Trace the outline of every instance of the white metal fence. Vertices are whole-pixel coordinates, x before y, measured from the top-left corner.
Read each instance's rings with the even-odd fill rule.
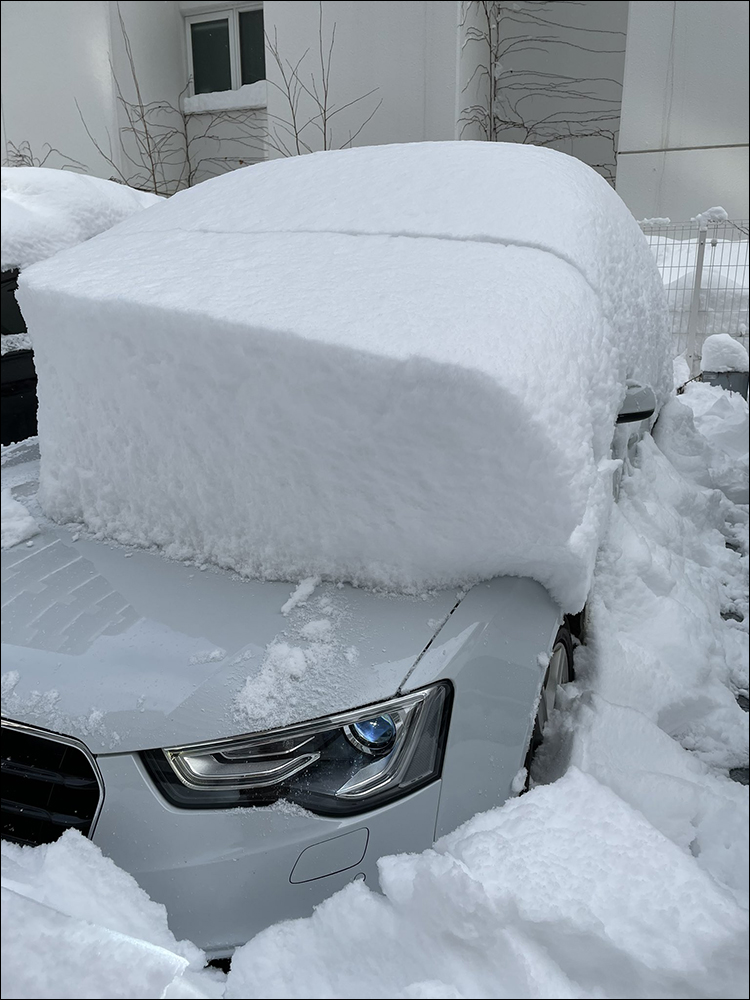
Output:
[[[675,356],[684,355],[692,370],[696,372],[703,342],[709,334],[728,333],[748,347],[748,253],[750,226],[747,220],[737,221],[728,220],[719,222],[660,223],[656,221],[641,223],[641,227],[648,240],[661,272],[671,314]]]

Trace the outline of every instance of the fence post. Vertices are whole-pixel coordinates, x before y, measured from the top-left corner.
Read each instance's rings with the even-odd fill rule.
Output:
[[[689,315],[687,345],[687,355],[686,359],[690,368],[691,375],[697,374],[697,334],[703,266],[707,236],[707,227],[705,223],[699,227],[697,252],[695,266],[694,282]]]

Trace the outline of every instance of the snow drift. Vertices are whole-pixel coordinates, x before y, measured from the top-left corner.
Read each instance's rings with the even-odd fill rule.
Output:
[[[101,233],[133,214],[161,200],[158,196],[99,178],[67,171],[35,167],[4,167],[1,172],[2,200],[2,270],[23,268]]]
[[[96,532],[131,544],[160,545],[169,556],[216,563],[247,575],[295,580],[315,576],[413,592],[506,574],[536,577],[570,611],[583,605],[611,495],[610,443],[626,377],[650,383],[663,400],[671,389],[670,347],[661,279],[638,224],[606,182],[578,160],[547,150],[515,145],[460,142],[379,147],[318,154],[245,168],[185,192],[22,276],[20,300],[35,342],[39,378],[43,506],[54,519],[82,521]]]

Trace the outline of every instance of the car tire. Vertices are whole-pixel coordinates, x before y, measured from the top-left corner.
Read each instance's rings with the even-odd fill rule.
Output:
[[[524,764],[526,773],[523,791],[527,791],[530,784],[531,765],[543,741],[544,728],[555,706],[559,687],[573,679],[573,639],[569,628],[565,625],[559,629],[555,639],[542,686],[538,710]]]

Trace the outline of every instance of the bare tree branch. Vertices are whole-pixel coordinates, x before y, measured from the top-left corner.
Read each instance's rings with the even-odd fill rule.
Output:
[[[589,56],[615,57],[622,55],[624,32],[590,27],[568,20],[567,8],[586,8],[588,4],[542,0],[508,3],[495,0],[474,0],[463,3],[462,28],[462,51],[477,51],[477,63],[462,90],[475,96],[462,111],[459,121],[462,136],[469,130],[489,141],[511,140],[547,146],[565,146],[581,140],[600,140],[604,150],[594,158],[601,159],[610,148],[611,161],[591,164],[611,182],[614,178],[617,138],[619,125],[621,80],[595,72],[585,76],[585,64],[601,69]],[[539,66],[539,55],[550,56],[567,51],[580,54],[575,61],[582,69],[581,75],[569,75]]]
[[[266,35],[266,45],[278,70],[281,83],[269,81],[270,85],[283,95],[285,107],[284,114],[270,114],[267,141],[268,147],[283,156],[296,155],[312,151],[319,144],[322,149],[337,148],[332,126],[333,118],[377,94],[377,87],[338,106],[331,99],[331,81],[337,24],[333,22],[330,37],[326,42],[323,3],[319,1],[318,22],[317,68],[308,74],[306,67],[309,49],[294,63],[281,54],[276,30],[273,39]],[[383,102],[381,98],[341,145],[341,149],[350,146],[376,114]],[[303,103],[311,110],[303,112]]]
[[[84,164],[68,156],[48,143],[43,144],[41,157],[35,155],[28,140],[23,140],[17,145],[11,142],[7,143],[6,157],[3,161],[3,166],[24,167],[44,167],[52,157],[59,157],[63,162],[59,169],[66,170],[72,170],[76,172],[85,172],[86,168]]]

